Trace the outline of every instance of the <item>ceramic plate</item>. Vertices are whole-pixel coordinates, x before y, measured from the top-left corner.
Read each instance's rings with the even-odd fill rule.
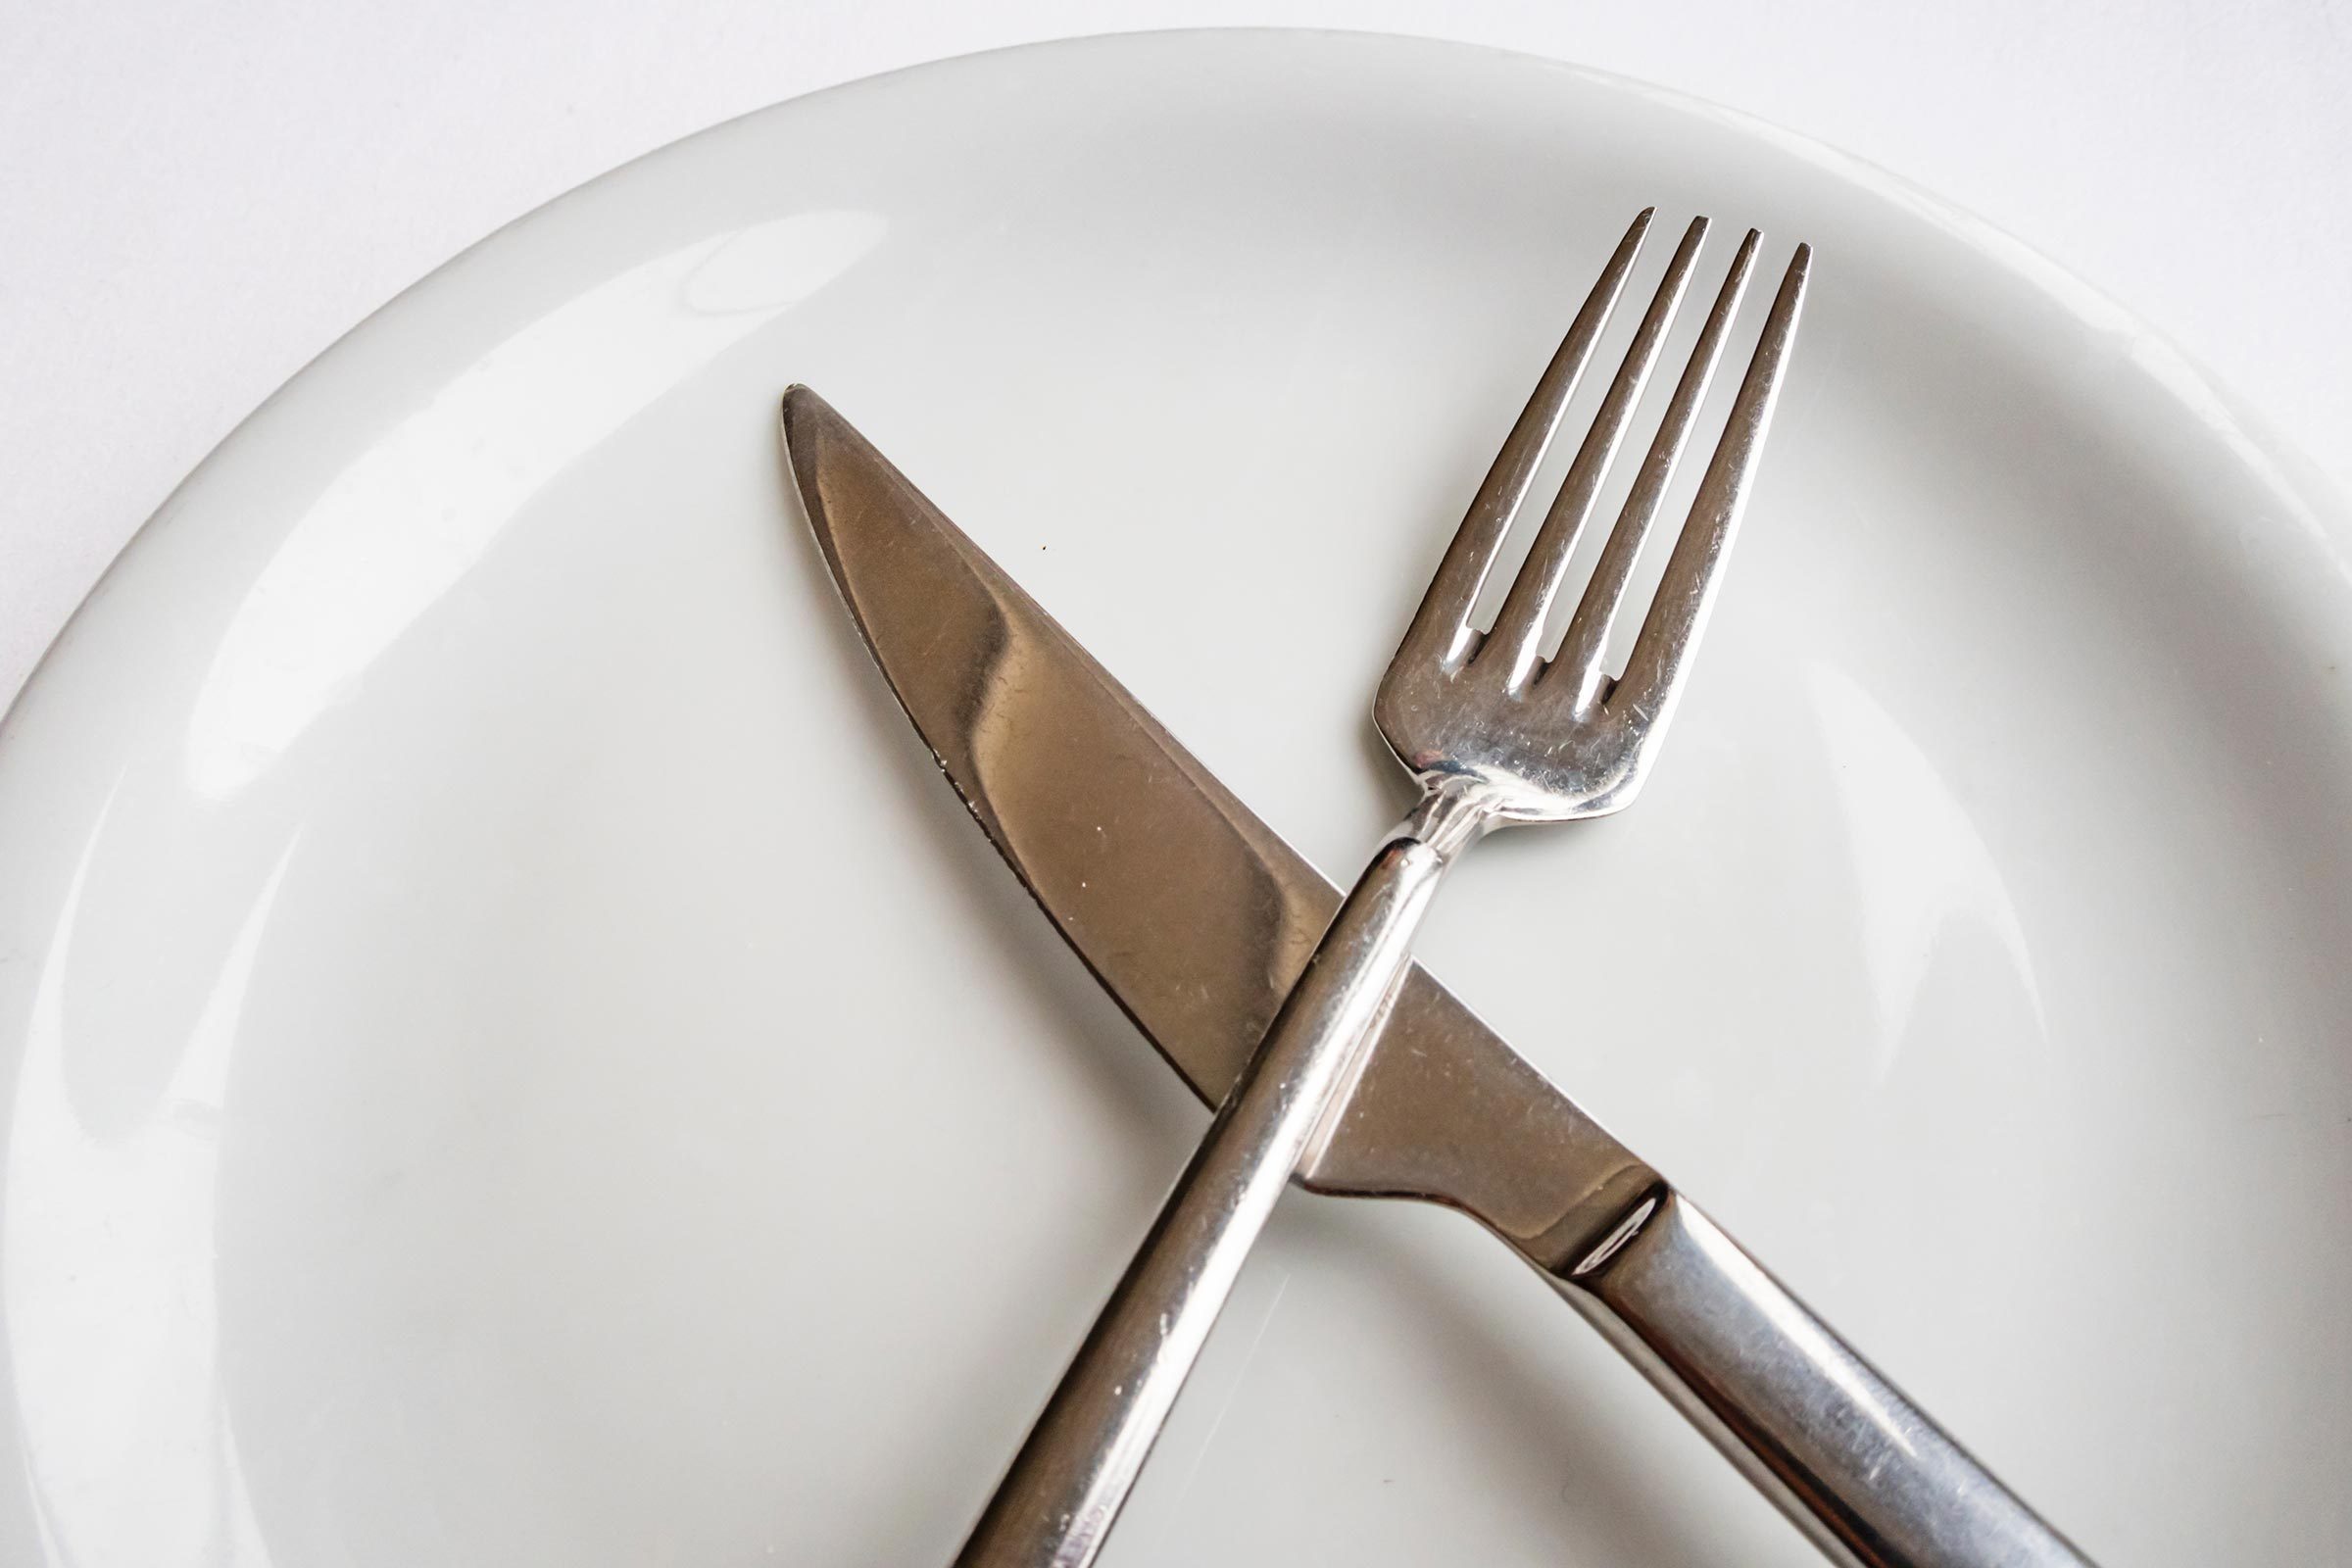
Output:
[[[1371,688],[1461,506],[1609,243],[1644,204],[1817,246],[1810,313],[1727,591],[1664,761],[1638,811],[1489,849],[1447,889],[1421,951],[1465,1000],[1701,1202],[2088,1551],[2121,1564],[2334,1560],[2352,1549],[2352,555],[2343,515],[2158,339],[1999,236],[1839,156],[1672,95],[1529,59],[1370,37],[1246,33],[1085,41],[935,66],[779,106],[599,179],[463,255],[326,352],[192,474],[93,596],[10,715],[0,746],[0,1035],[6,1054],[0,1558],[81,1567],[945,1562],[1203,1120],[1037,915],[938,777],[860,651],[783,482],[773,407],[793,379],[824,391],[1283,833],[1345,875],[1405,800],[1368,726]],[[1298,1198],[1254,1259],[1106,1558],[1110,1563],[1803,1564],[1811,1549],[1533,1277],[1457,1215]]]

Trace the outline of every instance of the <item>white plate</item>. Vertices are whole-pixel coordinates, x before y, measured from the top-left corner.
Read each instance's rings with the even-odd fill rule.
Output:
[[[1201,1123],[1199,1112],[1037,917],[932,770],[858,650],[781,481],[774,396],[805,378],[851,415],[1281,830],[1345,871],[1402,801],[1365,722],[1370,688],[1462,501],[1615,231],[1645,202],[1816,243],[1815,298],[1737,564],[1667,759],[1639,811],[1486,852],[1450,891],[1422,949],[1464,997],[1699,1200],[2093,1554],[2137,1565],[2336,1559],[2352,1549],[2352,568],[2342,516],[2156,339],[2004,240],[1844,159],[1686,100],[1533,60],[1369,37],[1208,33],[1089,42],[958,61],[781,106],[620,170],[467,252],[327,352],[196,472],[101,586],[11,715],[0,748],[0,1035],[12,1059],[0,1228],[9,1396],[0,1559],[91,1567],[944,1562]],[[1447,1213],[1298,1199],[1255,1259],[1110,1552],[1115,1563],[1808,1563],[1811,1551],[1506,1252]]]

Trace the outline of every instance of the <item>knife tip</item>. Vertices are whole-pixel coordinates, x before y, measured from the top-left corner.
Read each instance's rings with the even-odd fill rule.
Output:
[[[782,394],[779,407],[779,419],[782,436],[788,453],[804,447],[822,425],[839,419],[827,403],[807,384],[796,382],[789,385]]]

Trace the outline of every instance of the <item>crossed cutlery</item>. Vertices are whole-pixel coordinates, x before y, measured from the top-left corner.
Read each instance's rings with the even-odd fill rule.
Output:
[[[1208,1131],[956,1558],[959,1568],[1083,1568],[1099,1551],[1257,1236],[1292,1178],[1331,1191],[1430,1198],[1468,1209],[1520,1250],[1836,1561],[1876,1568],[2087,1562],[1660,1177],[1615,1143],[1411,965],[1409,943],[1447,866],[1494,827],[1573,821],[1624,809],[1645,780],[1683,689],[1753,478],[1802,310],[1812,254],[1800,244],[1783,275],[1722,429],[1621,671],[1609,672],[1612,632],[1740,314],[1761,243],[1751,228],[1737,248],[1585,586],[1546,659],[1554,607],[1696,270],[1710,224],[1698,218],[1684,232],[1489,629],[1474,612],[1649,235],[1654,210],[1642,213],[1615,248],[1480,486],[1378,688],[1374,721],[1422,793],[1332,915],[1320,878],[1233,801],[1042,612],[816,395],[796,385],[782,405],[786,449],[813,529],[870,650],[975,815],[1097,972],[1218,1111]],[[1160,966],[1112,951],[1111,932],[1131,916],[1081,878],[1073,891],[1034,776],[1009,789],[976,736],[989,709],[968,671],[941,662],[940,625],[979,616],[987,634],[969,642],[982,683],[1019,648],[1026,680],[1050,676],[1060,749],[1035,760],[1055,807],[1082,804],[1088,741],[1157,760],[1152,806],[1170,839],[1233,867],[1230,896],[1276,955],[1323,926],[1259,1038],[1229,1038],[1257,1018],[1246,1004],[1205,1020],[1180,1016],[1169,984],[1191,958],[1197,987],[1244,969],[1170,924]],[[1491,1155],[1478,1134],[1507,1112],[1529,1149]],[[1091,849],[1133,870],[1160,851],[1135,843]]]

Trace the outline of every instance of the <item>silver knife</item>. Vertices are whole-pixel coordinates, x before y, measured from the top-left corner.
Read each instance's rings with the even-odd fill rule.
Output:
[[[1204,1102],[1214,1107],[1243,1069],[1340,903],[1342,893],[1231,794],[1012,581],[819,396],[796,385],[783,398],[783,434],[796,485],[829,568],[874,660],[959,797],[1065,940]],[[1330,1195],[1415,1198],[1460,1208],[1532,1263],[1835,1561],[1869,1568],[1984,1564],[2082,1565],[2086,1561],[1686,1200],[1416,965],[1399,987],[1348,1109],[1299,1173],[1303,1186]]]

